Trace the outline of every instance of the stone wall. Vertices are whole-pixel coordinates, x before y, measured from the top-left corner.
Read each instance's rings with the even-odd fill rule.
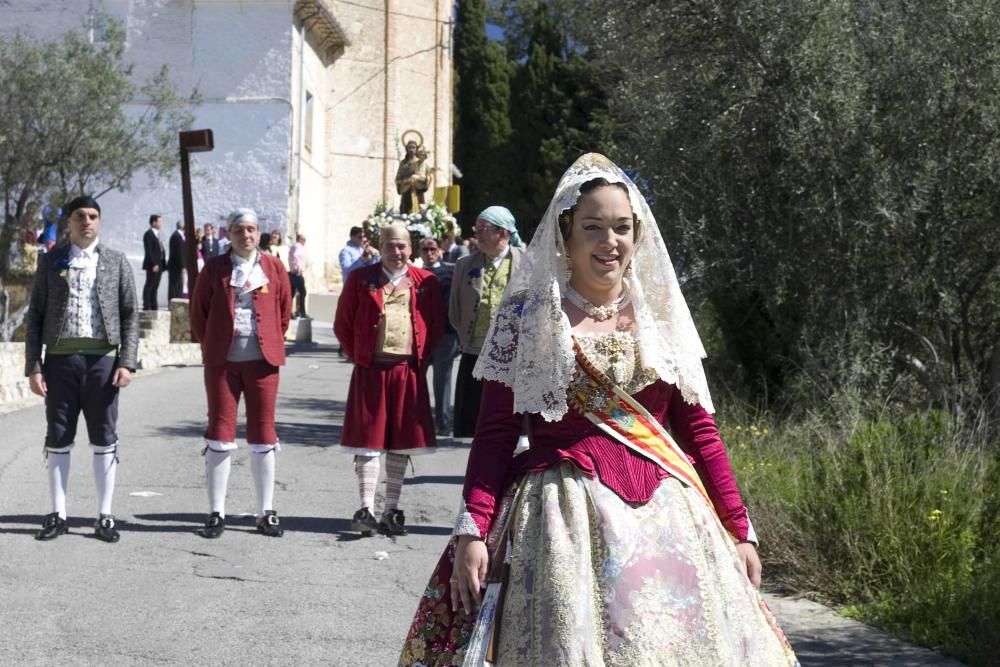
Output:
[[[27,380],[24,376],[24,343],[0,343],[0,406],[16,402],[20,402],[32,396],[29,389]]]
[[[170,313],[166,311],[142,312],[140,324],[139,363],[141,373],[167,366],[190,365],[201,365],[200,345],[193,343],[170,343]],[[0,411],[42,401],[30,392],[28,381],[24,374],[24,343],[0,343]]]

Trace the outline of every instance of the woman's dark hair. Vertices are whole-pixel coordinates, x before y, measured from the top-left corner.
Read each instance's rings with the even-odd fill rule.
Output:
[[[602,187],[617,187],[628,195],[628,188],[624,183],[618,182],[610,182],[603,177],[600,177],[587,181],[580,186],[580,194],[578,200],[583,197]],[[558,218],[559,229],[564,243],[568,241],[571,234],[573,216],[577,207],[575,203],[572,207],[562,212]],[[633,238],[634,242],[638,242],[640,233],[640,220],[633,210]]]

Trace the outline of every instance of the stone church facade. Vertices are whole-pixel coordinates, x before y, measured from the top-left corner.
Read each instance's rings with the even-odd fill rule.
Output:
[[[183,94],[197,88],[202,97],[192,129],[212,128],[216,149],[192,155],[195,223],[220,222],[233,207],[250,206],[259,212],[262,229],[305,234],[312,261],[312,288],[334,285],[340,278],[336,259],[352,225],[358,225],[380,200],[396,201],[394,174],[404,151],[400,135],[413,128],[422,134],[433,168],[434,187],[451,184],[452,67],[451,62],[452,0],[86,0],[21,0],[0,4],[0,34],[21,33],[51,40],[72,27],[84,31],[97,11],[121,21],[127,30],[127,59],[133,64],[136,81],[145,81],[167,63],[172,80]],[[101,198],[104,223],[102,234],[133,255],[141,254],[141,239],[150,213],[163,213],[167,233],[181,217],[179,170],[176,176],[155,182],[140,176],[128,193],[109,193]],[[132,106],[138,114],[144,107],[138,98]]]

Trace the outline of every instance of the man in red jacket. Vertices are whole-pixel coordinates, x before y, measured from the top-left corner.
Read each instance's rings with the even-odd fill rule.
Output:
[[[272,506],[275,470],[275,451],[280,448],[275,428],[275,408],[279,379],[279,367],[285,363],[284,334],[288,327],[291,313],[291,295],[287,272],[278,258],[258,251],[259,232],[256,213],[249,209],[237,209],[228,218],[231,251],[209,259],[198,278],[191,305],[191,327],[195,339],[201,342],[209,421],[205,434],[206,475],[211,514],[199,534],[207,538],[218,538],[225,530],[225,500],[235,441],[238,403],[242,393],[246,405],[247,437],[258,502],[257,530],[265,535],[279,537],[284,533],[277,515]]]
[[[406,465],[410,455],[430,453],[436,444],[426,376],[432,353],[445,330],[440,285],[432,273],[409,264],[411,249],[409,232],[402,225],[390,225],[380,229],[381,263],[351,271],[338,302],[334,330],[345,354],[355,364],[349,389],[341,445],[354,456],[362,506],[353,516],[352,529],[368,537],[378,530],[388,535],[406,535],[405,518],[398,505]],[[386,455],[386,496],[381,521],[376,521],[373,511],[382,453]]]

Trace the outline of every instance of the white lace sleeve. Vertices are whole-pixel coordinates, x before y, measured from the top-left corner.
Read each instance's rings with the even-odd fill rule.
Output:
[[[470,512],[469,512],[463,499],[460,503],[459,511],[456,518],[452,535],[456,537],[462,535],[469,535],[482,538],[480,531]]]
[[[756,547],[759,547],[759,543],[758,538],[752,523],[747,515],[748,532],[745,541],[751,543]]]

